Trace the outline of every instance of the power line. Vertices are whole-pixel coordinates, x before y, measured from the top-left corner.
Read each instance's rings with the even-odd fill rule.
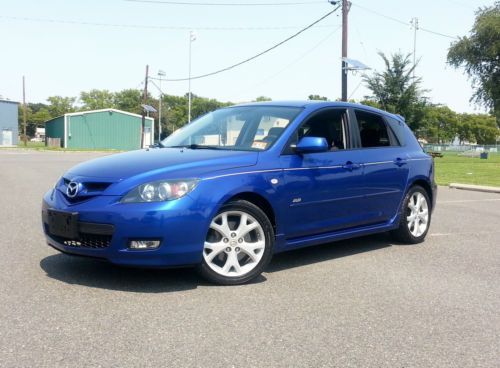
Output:
[[[409,22],[406,22],[390,16],[384,14],[374,10],[368,8],[363,6],[356,3],[353,3],[351,4],[359,8],[374,14],[387,19],[401,24],[407,26],[409,25]]]
[[[407,26],[411,26],[410,22],[404,21],[385,14],[381,13],[377,11],[358,4],[357,3],[353,3],[352,5],[369,12],[384,18],[398,23]],[[458,39],[458,37],[449,35],[431,30],[425,28],[419,27],[419,30],[421,30],[425,32],[443,37],[453,39]]]
[[[276,2],[266,2],[244,3],[234,3],[206,2],[198,2],[176,1],[150,0],[123,0],[128,2],[145,3],[157,4],[168,5],[176,5],[199,6],[240,6],[244,7],[253,6],[283,6],[300,5],[304,5],[325,4],[325,1],[312,1],[308,2],[302,1]]]
[[[264,79],[258,83],[250,86],[250,87],[246,88],[242,91],[240,90],[235,93],[240,94],[254,88],[262,85],[266,83],[275,78],[300,61],[311,54],[315,50],[318,48],[329,39],[337,32],[340,30],[341,26],[339,26],[332,31],[325,37],[312,47],[302,54],[300,56],[280,70]]]
[[[49,23],[62,24],[106,27],[124,28],[137,29],[153,29],[176,30],[181,30],[183,31],[197,29],[195,30],[214,31],[252,31],[275,30],[282,30],[297,29],[302,26],[278,26],[246,27],[229,27],[207,26],[173,26],[151,25],[128,24],[110,23],[91,22],[85,21],[67,20],[44,18],[21,17],[0,15],[0,19],[19,21]],[[317,27],[328,28],[338,26],[335,24],[330,24],[326,25],[321,25]]]
[[[275,49],[289,41],[295,38],[304,32],[308,30],[335,12],[340,8],[340,5],[320,18],[291,36],[269,48],[251,57],[230,66],[220,69],[216,71],[196,76],[189,78],[185,78],[165,79],[166,81],[175,82],[186,81],[195,79],[199,79],[211,76],[225,72],[249,62]]]
[[[363,79],[361,79],[355,88],[351,93],[348,98],[349,101],[355,93],[356,91],[357,93],[357,91],[361,85],[363,81]]]
[[[419,27],[419,30],[432,34],[448,38],[453,39],[458,39],[458,37],[449,35],[434,31],[421,27]]]

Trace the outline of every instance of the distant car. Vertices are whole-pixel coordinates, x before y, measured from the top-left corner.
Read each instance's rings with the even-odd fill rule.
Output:
[[[43,142],[44,140],[44,139],[37,137],[33,137],[35,138],[31,138],[30,141],[33,142]]]
[[[214,111],[194,121],[161,142],[160,147],[112,155],[82,163],[69,170],[44,197],[42,212],[43,227],[48,244],[64,253],[99,258],[121,265],[148,267],[196,266],[207,280],[222,284],[240,284],[255,278],[263,271],[274,253],[337,240],[389,231],[398,239],[406,243],[422,243],[428,231],[436,198],[433,160],[423,150],[401,117],[358,104],[310,101],[306,102],[274,102],[239,105]]]

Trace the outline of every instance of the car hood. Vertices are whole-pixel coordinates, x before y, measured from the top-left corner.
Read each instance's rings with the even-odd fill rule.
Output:
[[[258,152],[220,150],[165,148],[150,149],[133,151],[98,158],[80,164],[70,169],[64,176],[71,180],[75,177],[91,177],[103,179],[112,179],[118,181],[140,175],[156,174],[160,175],[172,172],[178,173],[180,171],[182,176],[195,177],[221,170],[255,165],[258,158]]]

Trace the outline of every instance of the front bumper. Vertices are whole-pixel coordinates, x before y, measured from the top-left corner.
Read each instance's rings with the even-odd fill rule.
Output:
[[[73,204],[68,202],[62,193],[57,190],[51,190],[43,197],[42,212],[42,221],[47,243],[54,248],[64,253],[103,259],[115,264],[142,267],[167,267],[197,264],[201,262],[204,241],[209,223],[206,211],[198,207],[193,199],[187,196],[175,201],[156,203],[144,203],[122,204],[117,196],[96,196],[82,202]],[[78,227],[79,231],[79,239],[66,239],[49,234],[48,217],[48,209],[78,213],[79,219]],[[161,241],[159,248],[148,250],[133,250],[128,248],[129,240],[156,239]]]

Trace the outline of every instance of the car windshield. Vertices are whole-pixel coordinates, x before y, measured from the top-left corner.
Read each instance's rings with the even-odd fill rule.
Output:
[[[221,109],[207,114],[195,120],[172,134],[161,142],[161,147],[186,147],[194,149],[218,149],[237,150],[260,151],[268,149],[277,139],[300,112],[302,108],[294,107],[266,106],[241,106]]]

